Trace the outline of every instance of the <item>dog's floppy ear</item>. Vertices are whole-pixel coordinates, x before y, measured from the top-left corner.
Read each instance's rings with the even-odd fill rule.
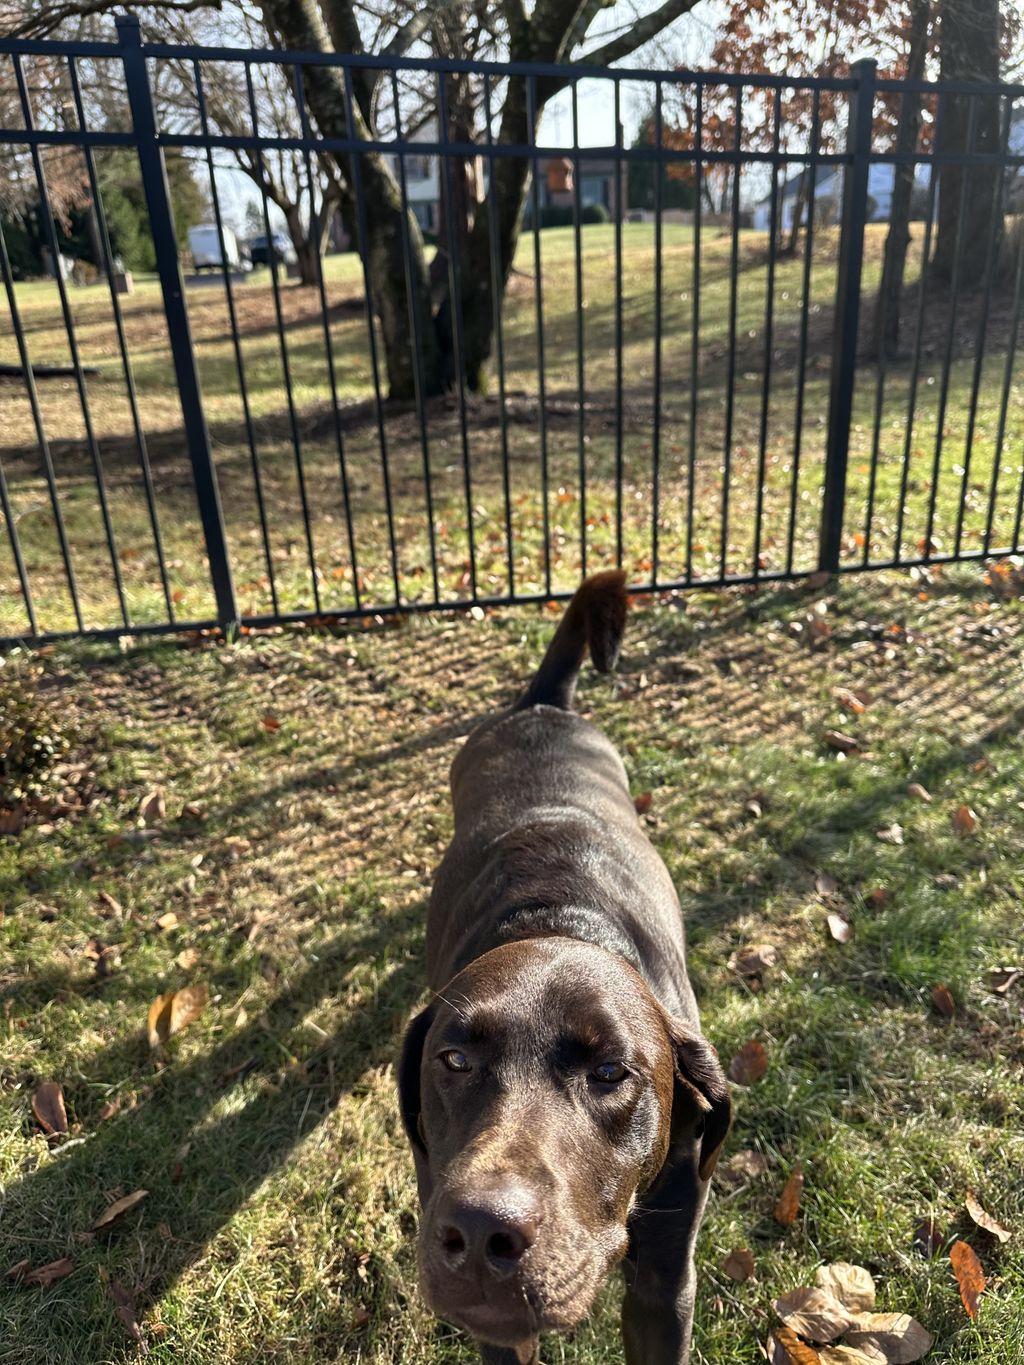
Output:
[[[705,1039],[677,1021],[670,1020],[670,1031],[675,1055],[675,1079],[673,1101],[673,1131],[697,1118],[700,1141],[699,1176],[706,1182],[712,1175],[731,1123],[731,1100],[727,1082],[714,1049]]]
[[[398,1065],[397,1075],[401,1115],[406,1132],[418,1164],[419,1158],[427,1155],[421,1124],[421,1067],[424,1044],[434,1016],[434,1005],[430,1004],[413,1018],[406,1033]]]

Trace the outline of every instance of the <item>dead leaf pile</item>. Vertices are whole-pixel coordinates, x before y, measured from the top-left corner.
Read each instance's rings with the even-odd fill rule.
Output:
[[[815,1286],[796,1289],[775,1300],[774,1308],[784,1326],[774,1329],[768,1341],[766,1354],[772,1365],[910,1365],[924,1356],[932,1346],[933,1338],[909,1313],[875,1313],[875,1284],[869,1271],[862,1267],[841,1262],[818,1267]]]

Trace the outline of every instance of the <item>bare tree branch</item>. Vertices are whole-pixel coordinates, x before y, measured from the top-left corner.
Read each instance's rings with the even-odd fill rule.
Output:
[[[53,32],[68,20],[86,18],[111,12],[112,5],[111,0],[68,0],[63,4],[41,6],[38,11],[8,25],[3,23],[0,16],[0,36],[31,38],[42,37]],[[131,9],[136,10],[157,10],[166,12],[187,13],[203,9],[221,9],[222,0],[132,0]]]
[[[585,0],[578,14],[566,37],[563,47],[564,53],[569,54],[582,44],[593,21],[602,10],[612,8],[617,0]]]
[[[699,0],[666,0],[659,8],[640,18],[622,35],[589,52],[583,54],[575,59],[576,64],[592,66],[608,66],[625,57],[656,37],[671,23],[694,8]]]

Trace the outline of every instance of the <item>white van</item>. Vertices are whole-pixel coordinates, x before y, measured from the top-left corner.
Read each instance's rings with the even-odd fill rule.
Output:
[[[188,240],[194,268],[198,272],[207,269],[220,269],[225,264],[231,269],[239,269],[241,262],[237,239],[229,228],[224,227],[220,241],[216,224],[205,224],[189,228]]]

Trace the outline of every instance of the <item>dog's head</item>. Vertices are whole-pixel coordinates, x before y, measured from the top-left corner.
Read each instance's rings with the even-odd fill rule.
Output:
[[[487,1343],[514,1348],[542,1331],[573,1325],[586,1313],[609,1268],[626,1253],[627,1220],[635,1200],[655,1179],[672,1145],[685,1144],[694,1151],[700,1179],[708,1180],[729,1125],[728,1088],[710,1045],[669,1018],[636,970],[605,949],[558,937],[511,943],[492,950],[463,970],[410,1025],[400,1066],[400,1098],[404,1123],[414,1151],[423,1210],[419,1252],[421,1286],[431,1308]]]

